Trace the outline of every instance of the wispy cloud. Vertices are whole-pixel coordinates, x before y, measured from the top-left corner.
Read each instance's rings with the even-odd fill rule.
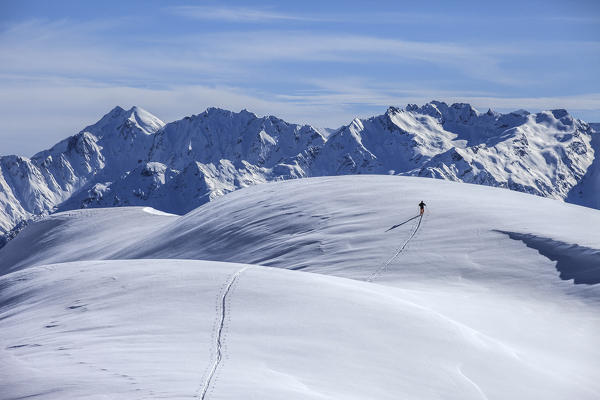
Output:
[[[158,84],[168,76],[168,83],[182,82],[187,78],[189,83],[197,83],[203,76],[211,81],[240,80],[259,75],[254,72],[267,64],[272,68],[277,68],[278,63],[294,61],[303,63],[332,62],[336,63],[393,65],[408,60],[441,66],[480,79],[504,83],[514,83],[514,78],[499,68],[500,56],[516,51],[509,48],[465,46],[451,43],[419,42],[359,35],[297,31],[271,31],[225,32],[200,35],[172,37],[167,40],[153,39],[136,41],[136,47],[126,42],[97,40],[96,30],[101,29],[101,24],[91,28],[84,24],[60,22],[32,21],[18,25],[0,34],[0,72],[7,73],[91,79],[96,78],[100,81]],[[268,79],[278,79],[272,74]]]
[[[111,41],[98,39],[98,30],[111,30],[117,22],[88,24],[70,22],[30,21],[0,32],[0,72],[5,73],[80,78],[120,84],[157,86],[182,83],[197,84],[228,82],[285,80],[289,74],[288,63],[294,62],[307,67],[295,71],[294,81],[316,78],[325,71],[323,63],[353,65],[355,69],[366,67],[372,70],[387,66],[395,66],[409,70],[417,65],[432,66],[444,71],[445,76],[456,75],[453,79],[467,79],[517,87],[541,83],[542,76],[530,67],[528,74],[518,74],[507,68],[507,61],[540,53],[545,57],[551,56],[564,57],[575,52],[597,51],[600,46],[597,42],[554,42],[551,46],[532,43],[508,46],[501,44],[476,45],[447,42],[421,41],[333,32],[315,32],[292,30],[268,30],[237,32],[217,32],[198,35],[182,35],[163,38],[159,36]],[[268,76],[262,73],[265,66],[269,68]],[[308,67],[311,63],[317,68]]]
[[[261,115],[275,115],[290,122],[315,124],[317,126],[336,126],[351,120],[356,114],[344,104],[330,105],[326,108],[310,102],[300,103],[279,98],[271,93],[266,93],[258,89],[251,90],[247,88],[223,85],[214,86],[202,85],[175,85],[163,88],[148,88],[119,85],[100,85],[94,82],[77,81],[54,79],[43,82],[40,78],[33,86],[25,82],[16,82],[0,91],[0,118],[3,122],[3,127],[0,131],[0,154],[11,152],[29,156],[42,149],[48,147],[94,122],[116,105],[128,108],[135,105],[145,108],[167,122],[202,112],[207,108],[215,106],[236,111],[247,109]],[[6,149],[11,143],[11,150]]]
[[[557,65],[587,56],[586,63],[592,66],[600,46],[598,42],[566,41],[477,44],[473,42],[421,41],[366,33],[283,28],[237,31],[224,30],[184,35],[166,35],[150,32],[136,36],[123,33],[133,24],[130,19],[116,19],[87,22],[32,20],[0,28],[0,118],[3,122],[0,132],[0,143],[21,143],[24,154],[30,154],[43,145],[47,146],[93,122],[116,104],[143,106],[167,121],[203,111],[207,106],[218,106],[235,110],[247,108],[260,114],[274,114],[290,121],[333,127],[349,122],[355,116],[365,117],[383,112],[388,105],[422,104],[433,99],[469,102],[482,109],[493,108],[504,110],[523,108],[535,110],[554,108],[589,111],[588,115],[600,115],[600,96],[593,82],[589,86],[589,93],[569,96],[563,94],[582,92],[581,88],[571,90],[572,68],[543,69],[531,60],[534,56]],[[259,14],[235,9],[239,18],[253,19],[264,18],[276,21],[306,18],[263,10]],[[521,62],[531,62],[526,68],[518,68]],[[511,62],[518,67],[509,69]]]
[[[465,13],[461,15],[453,15],[450,19],[447,13],[438,13],[434,11],[422,12],[409,12],[366,10],[351,13],[345,12],[342,8],[334,13],[317,15],[313,14],[288,13],[277,11],[273,8],[257,7],[237,7],[217,5],[195,5],[193,6],[177,6],[167,7],[166,11],[173,15],[192,19],[247,23],[296,21],[300,22],[349,23],[360,25],[369,24],[400,24],[404,25],[419,24],[434,24],[453,25],[457,23],[476,24],[487,24],[487,20],[479,18],[470,13]],[[580,24],[598,24],[600,20],[597,16],[581,15],[530,15],[524,16],[515,14],[513,15],[497,15],[493,17],[497,22],[508,23],[514,22],[525,23],[538,22]]]
[[[568,15],[561,15],[559,16],[534,16],[533,19],[550,22],[556,23],[557,22],[562,23],[585,24],[600,24],[600,17],[593,15],[584,16]],[[521,20],[525,21],[528,19],[525,17],[520,17]]]
[[[329,32],[324,33],[292,30],[263,30],[244,32],[224,32],[202,35],[182,37],[165,41],[165,45],[176,46],[184,46],[188,52],[194,52],[199,58],[208,59],[215,63],[242,65],[247,69],[266,64],[272,67],[284,62],[313,63],[340,63],[371,66],[371,68],[384,65],[401,65],[407,62],[419,62],[444,68],[478,79],[507,84],[519,84],[524,83],[499,67],[503,57],[522,53],[527,50],[506,46],[470,46],[447,42],[413,41],[364,35],[358,35]]]
[[[262,8],[229,7],[219,6],[175,6],[168,9],[172,14],[188,18],[204,20],[213,20],[235,22],[254,22],[277,21],[321,21],[323,20],[315,17],[282,13]]]
[[[117,104],[127,108],[136,105],[145,108],[167,122],[201,112],[208,107],[215,106],[237,111],[245,108],[260,115],[275,115],[291,122],[312,124],[323,127],[336,127],[348,123],[355,117],[367,117],[383,113],[389,105],[403,106],[409,103],[423,104],[434,99],[449,102],[467,102],[484,111],[490,108],[501,111],[507,111],[523,108],[533,111],[557,108],[566,108],[577,116],[583,116],[588,111],[597,112],[600,108],[600,92],[571,96],[539,97],[504,97],[486,93],[446,91],[429,88],[418,89],[414,88],[404,89],[402,83],[391,84],[387,87],[371,83],[360,78],[340,79],[332,81],[314,82],[312,89],[291,93],[285,92],[266,92],[260,89],[226,85],[172,85],[162,88],[147,88],[122,85],[103,85],[82,80],[54,79],[44,80],[40,78],[34,86],[18,81],[5,85],[0,93],[0,118],[3,122],[3,128],[0,132],[0,142],[18,149],[18,153],[29,155],[51,145],[95,121]],[[0,153],[5,154],[8,150],[0,149]]]
[[[32,20],[13,25],[0,33],[0,75],[18,75],[23,79],[33,79],[54,77],[58,78],[81,79],[106,83],[137,85],[163,85],[174,80],[192,76],[199,78],[209,76],[217,82],[220,77],[227,78],[240,72],[240,68],[234,64],[219,62],[192,49],[185,49],[167,44],[152,46],[149,42],[135,38],[130,41],[120,40],[105,40],[102,35],[118,26],[129,24],[128,19],[104,23],[100,21],[81,23],[65,20],[56,21]]]
[[[432,100],[441,100],[449,103],[460,102],[470,103],[477,108],[485,111],[489,108],[501,111],[510,111],[518,109],[527,109],[533,112],[536,111],[563,108],[573,111],[600,111],[600,93],[590,93],[574,95],[554,96],[502,96],[492,93],[481,91],[457,90],[441,90],[426,86],[418,87],[400,82],[389,83],[387,86],[377,82],[370,82],[357,77],[348,79],[316,80],[311,82],[315,85],[313,90],[289,94],[282,94],[275,97],[280,100],[297,104],[306,104],[317,105],[325,108],[334,105],[342,105],[354,110],[357,105],[362,107],[367,106],[372,110],[380,112],[386,107],[392,105],[401,107],[409,103],[424,104]]]

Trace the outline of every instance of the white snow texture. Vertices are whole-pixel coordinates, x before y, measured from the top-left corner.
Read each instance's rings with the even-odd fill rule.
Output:
[[[29,224],[0,250],[0,398],[5,399],[332,399],[600,399],[600,249],[600,211],[501,188],[414,177],[374,175],[299,179],[255,185],[224,195],[181,216],[157,212],[147,206],[100,208],[59,212]],[[344,140],[376,120],[347,127],[337,140]],[[185,162],[181,154],[169,164],[184,174]],[[424,216],[419,218],[417,204],[423,199],[427,204]],[[436,163],[430,161],[423,171],[435,171]],[[151,151],[162,152],[158,141]]]

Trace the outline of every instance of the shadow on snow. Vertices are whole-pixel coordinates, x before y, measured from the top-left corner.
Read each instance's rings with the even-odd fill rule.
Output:
[[[559,272],[560,279],[567,280],[573,279],[575,284],[595,284],[600,283],[600,250],[562,242],[551,239],[528,234],[496,230],[496,232],[502,233],[507,235],[514,240],[520,240],[529,247],[535,249],[542,255],[557,263],[556,268]]]
[[[384,232],[387,232],[394,229],[411,221],[419,217],[419,215],[417,215],[405,221],[391,227]]]

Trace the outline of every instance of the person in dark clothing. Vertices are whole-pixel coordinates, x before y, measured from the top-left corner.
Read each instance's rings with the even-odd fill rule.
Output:
[[[421,201],[418,206],[419,206],[420,210],[420,215],[421,217],[424,213],[425,208],[426,204],[422,201]]]

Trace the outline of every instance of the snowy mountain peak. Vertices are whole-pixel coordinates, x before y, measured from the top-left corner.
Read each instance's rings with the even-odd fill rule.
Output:
[[[108,113],[103,116],[98,122],[83,129],[82,132],[89,132],[100,138],[107,136],[112,136],[117,135],[128,137],[135,136],[139,133],[145,135],[151,135],[155,133],[165,125],[161,120],[147,111],[139,107],[135,106],[128,110],[126,110],[119,106],[117,106]]]
[[[511,114],[519,115],[524,116],[526,116],[532,114],[528,111],[523,109],[517,109],[519,110],[512,111]]]
[[[428,115],[432,117],[437,118],[444,122],[447,121],[460,121],[464,123],[478,117],[482,114],[468,103],[454,103],[450,105],[444,102],[434,100],[420,107],[415,104],[408,104],[405,109],[407,111],[414,112],[419,114]],[[493,111],[489,110],[490,115],[493,115]]]
[[[129,114],[128,120],[136,124],[144,133],[149,134],[154,134],[159,130],[164,127],[165,123],[158,118],[147,111],[139,107],[135,106],[126,112]]]
[[[353,174],[389,174],[431,177],[501,187],[599,208],[600,176],[600,138],[589,125],[574,118],[565,110],[557,109],[534,114],[521,110],[505,114],[492,111],[481,113],[467,103],[450,104],[435,100],[423,105],[409,104],[403,109],[391,105],[384,114],[365,119],[357,118],[336,130],[318,130],[309,125],[292,124],[273,116],[260,117],[246,110],[238,112],[215,108],[166,124],[138,106],[127,110],[117,106],[92,125],[31,158],[0,157],[0,232],[6,231],[33,214],[85,207],[108,207],[120,205],[143,205],[175,213],[184,213],[209,200],[239,188],[269,181],[302,177]]]
[[[355,132],[364,129],[363,123],[361,119],[357,118],[356,118],[351,122],[350,127],[353,132]]]
[[[566,116],[570,116],[566,109],[554,109],[550,111],[556,119],[560,119],[566,117]]]
[[[214,107],[209,107],[201,115],[207,118],[220,118],[233,119],[240,118],[248,120],[253,119],[257,119],[258,117],[257,115],[243,108],[240,112],[236,112],[220,108]]]
[[[393,106],[389,106],[385,114],[388,115],[393,115],[398,113],[402,111],[401,108],[400,108]]]
[[[121,107],[117,105],[106,114],[105,116],[109,115],[113,117],[117,117],[120,115],[121,115],[127,111]]]

